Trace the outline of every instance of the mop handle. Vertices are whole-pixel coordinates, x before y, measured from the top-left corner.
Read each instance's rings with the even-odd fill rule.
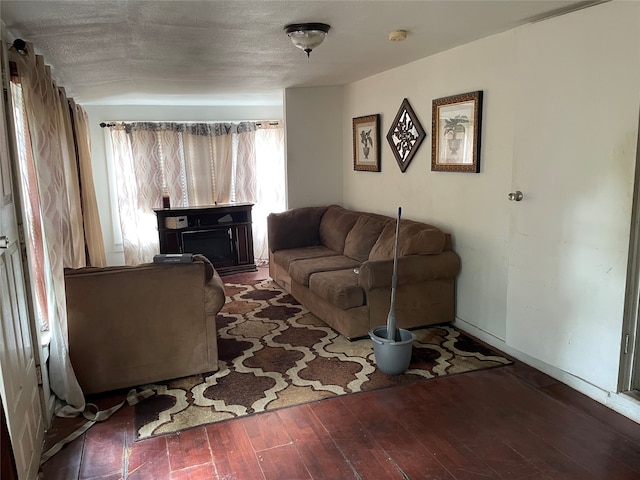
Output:
[[[396,234],[394,250],[394,261],[392,279],[392,294],[391,305],[395,307],[395,292],[397,284],[397,270],[398,254],[399,234],[401,214],[402,209],[403,208],[399,207],[396,227]]]

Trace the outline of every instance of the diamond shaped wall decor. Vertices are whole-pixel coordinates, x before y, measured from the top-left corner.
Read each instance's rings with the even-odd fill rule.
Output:
[[[409,164],[423,141],[426,137],[426,133],[420,123],[406,97],[402,103],[398,112],[386,136],[392,151],[402,172],[405,172]]]

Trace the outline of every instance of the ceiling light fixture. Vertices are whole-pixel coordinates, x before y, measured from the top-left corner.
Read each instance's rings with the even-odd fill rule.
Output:
[[[308,57],[313,49],[319,46],[323,41],[330,28],[329,25],[322,23],[302,23],[300,24],[293,24],[287,25],[284,29],[294,45],[306,52]]]

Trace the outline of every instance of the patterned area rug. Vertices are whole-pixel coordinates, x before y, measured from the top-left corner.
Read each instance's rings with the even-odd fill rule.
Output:
[[[209,374],[198,375],[146,386],[156,391],[156,395],[135,406],[135,420],[138,439],[169,433],[204,424],[346,394],[405,384],[436,377],[505,365],[511,362],[450,326],[439,326],[413,330],[417,337],[413,345],[411,365],[402,375],[387,375],[376,368],[371,339],[367,338],[355,341],[349,341],[322,322],[272,281],[265,280],[250,284],[225,284],[229,300],[217,316],[220,371]]]

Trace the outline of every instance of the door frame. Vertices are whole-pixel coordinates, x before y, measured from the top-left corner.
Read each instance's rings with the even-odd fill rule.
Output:
[[[618,392],[629,395],[640,400],[640,323],[639,319],[640,315],[640,128],[639,130],[636,149],[636,163],[634,181],[633,203],[631,219],[627,275],[627,280],[621,337],[620,364],[618,383]]]

